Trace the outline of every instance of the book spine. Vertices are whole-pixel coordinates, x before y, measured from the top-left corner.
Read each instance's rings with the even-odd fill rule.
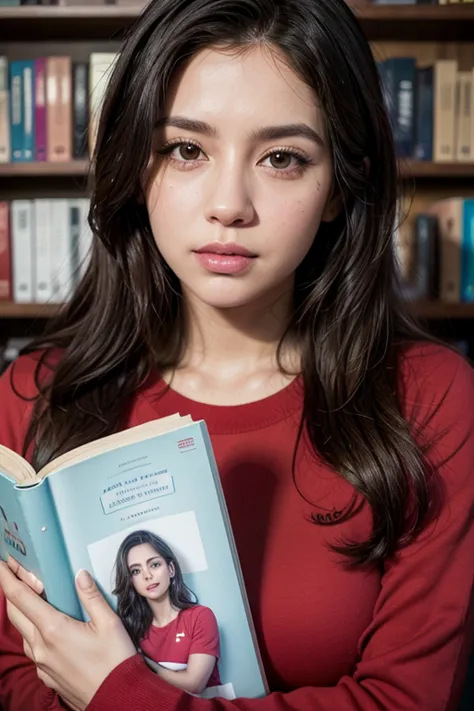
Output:
[[[81,201],[81,229],[79,249],[80,257],[80,277],[84,276],[89,264],[91,257],[93,237],[93,233],[88,221],[88,215],[90,207],[90,200],[84,197]]]
[[[456,116],[455,133],[456,137],[455,156],[457,161],[461,161],[468,162],[472,160],[471,131],[471,124],[473,120],[472,103],[472,76],[471,72],[458,72],[456,90]]]
[[[459,198],[449,198],[434,204],[429,211],[437,215],[438,220],[440,265],[439,294],[440,300],[445,303],[459,303],[461,294],[461,246],[462,232],[463,200]]]
[[[461,269],[461,301],[470,303],[474,302],[474,199],[464,200],[463,223]]]
[[[414,157],[419,160],[431,161],[433,157],[433,67],[422,67],[417,69],[416,104],[416,140],[415,144]]]
[[[75,287],[78,283],[80,279],[80,247],[81,225],[81,218],[80,199],[70,199],[68,202],[70,229],[70,249],[71,271],[73,286]]]
[[[69,57],[48,57],[46,61],[47,85],[47,150],[48,160],[54,162],[70,161],[72,156],[71,116],[72,112],[71,101],[71,61]]]
[[[11,158],[12,162],[19,162],[24,161],[24,149],[23,145],[24,129],[23,100],[23,63],[20,61],[12,61],[10,64],[10,118],[11,140]]]
[[[90,54],[89,69],[89,128],[88,133],[89,153],[91,157],[94,152],[103,104],[106,91],[115,59],[117,55],[113,53],[99,53]]]
[[[51,222],[50,211],[50,199],[36,199],[34,203],[36,238],[36,268],[35,291],[35,302],[42,303],[48,302],[52,296],[51,261],[51,241],[50,226]]]
[[[416,294],[418,299],[435,299],[437,295],[437,286],[438,282],[437,267],[437,220],[433,215],[418,213],[415,223],[416,241],[416,274],[415,281],[417,290]]]
[[[11,254],[10,237],[9,214],[9,206],[7,202],[0,202],[0,300],[11,300],[12,296],[11,269]]]
[[[11,225],[13,265],[13,289],[14,301],[18,303],[29,303],[33,301],[34,289],[33,257],[34,253],[33,232],[32,200],[14,200],[11,204]]]
[[[46,137],[46,63],[44,58],[35,59],[35,161],[46,161],[47,156]]]
[[[435,64],[434,91],[434,162],[448,162],[455,160],[455,101],[457,70],[457,62],[453,60],[438,60]]]
[[[70,244],[70,229],[69,204],[67,199],[55,199],[51,201],[51,245],[52,265],[52,281],[53,289],[52,300],[56,303],[63,303],[67,301],[71,293],[73,280],[72,277]]]
[[[31,487],[18,487],[18,501],[27,523],[31,539],[34,543],[35,551],[48,602],[61,611],[79,620],[84,620],[81,606],[75,592],[74,575],[71,569],[68,557],[49,484],[47,477],[38,485]]]
[[[9,109],[10,99],[8,69],[8,61],[6,57],[0,57],[0,163],[6,163],[10,162],[11,156],[10,146],[11,142],[10,133],[10,114]]]
[[[74,158],[88,158],[88,131],[89,113],[88,64],[85,62],[78,62],[73,64],[73,152]]]
[[[34,160],[35,151],[34,147],[35,139],[34,119],[35,115],[34,82],[34,60],[29,60],[24,62],[23,73],[23,100],[24,104],[23,113],[24,117],[23,130],[23,138],[24,160],[30,162]]]
[[[414,150],[415,127],[414,98],[416,74],[416,63],[414,58],[410,57],[391,58],[384,62],[385,94],[395,141],[397,155],[403,157],[412,157]]]

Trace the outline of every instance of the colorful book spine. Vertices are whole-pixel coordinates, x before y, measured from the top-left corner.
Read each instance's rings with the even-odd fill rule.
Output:
[[[88,157],[88,133],[89,111],[89,85],[88,76],[89,70],[88,63],[84,62],[75,62],[73,65],[73,156],[77,159],[84,159]]]
[[[10,163],[11,155],[10,120],[9,98],[10,94],[9,89],[8,62],[7,57],[0,57],[0,163]]]
[[[28,60],[24,62],[23,71],[23,98],[24,118],[23,129],[24,127],[23,142],[24,157],[25,161],[33,161],[35,154],[35,73],[34,60]]]
[[[9,219],[9,205],[5,202],[0,202],[0,300],[11,300],[12,296],[11,269],[10,238]]]
[[[40,58],[35,60],[34,70],[35,74],[35,161],[46,161],[47,155],[46,132],[46,62],[44,58]]]
[[[23,73],[24,63],[18,59],[10,62],[9,66],[10,74],[10,119],[11,141],[11,158],[12,162],[21,162],[25,160],[24,149],[24,120],[23,97]]]
[[[415,132],[416,136],[415,143],[414,157],[419,160],[431,161],[433,157],[433,103],[434,99],[433,92],[433,66],[417,68],[416,75],[416,90],[415,94],[416,108],[416,128]]]
[[[474,199],[466,199],[464,202],[462,238],[461,273],[461,301],[470,303],[474,302]]]
[[[71,95],[71,57],[47,57],[46,62],[47,86],[47,157],[49,161],[56,162],[70,161],[72,157],[72,118]]]

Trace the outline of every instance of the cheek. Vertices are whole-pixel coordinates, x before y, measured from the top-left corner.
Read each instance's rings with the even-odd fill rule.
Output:
[[[146,203],[150,221],[157,241],[160,239],[160,233],[170,234],[177,233],[182,234],[182,228],[187,224],[189,230],[189,218],[202,212],[202,193],[191,180],[171,180],[166,174],[154,181],[147,194]]]
[[[317,198],[312,200],[302,199],[284,203],[276,210],[273,217],[272,239],[276,248],[275,253],[297,263],[302,260],[311,246],[316,236],[324,210],[325,202]]]

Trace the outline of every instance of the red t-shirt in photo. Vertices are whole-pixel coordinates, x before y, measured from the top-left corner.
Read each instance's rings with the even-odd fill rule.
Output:
[[[152,660],[160,664],[173,663],[187,664],[190,654],[207,654],[216,658],[216,663],[207,684],[207,687],[220,685],[220,681],[217,662],[220,655],[219,634],[217,622],[214,614],[210,608],[200,605],[196,605],[180,611],[176,618],[164,627],[151,626],[140,644],[143,653]]]

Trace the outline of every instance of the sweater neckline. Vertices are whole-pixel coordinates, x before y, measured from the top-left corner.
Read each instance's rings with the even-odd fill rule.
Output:
[[[280,390],[264,398],[246,403],[235,405],[218,405],[201,402],[189,398],[175,390],[163,380],[159,374],[155,373],[143,387],[142,393],[159,416],[178,413],[182,416],[190,414],[194,421],[202,419],[206,421],[207,429],[214,434],[237,433],[260,429],[269,426],[287,418],[297,411],[301,411],[303,400],[303,387],[301,375],[296,377]]]

